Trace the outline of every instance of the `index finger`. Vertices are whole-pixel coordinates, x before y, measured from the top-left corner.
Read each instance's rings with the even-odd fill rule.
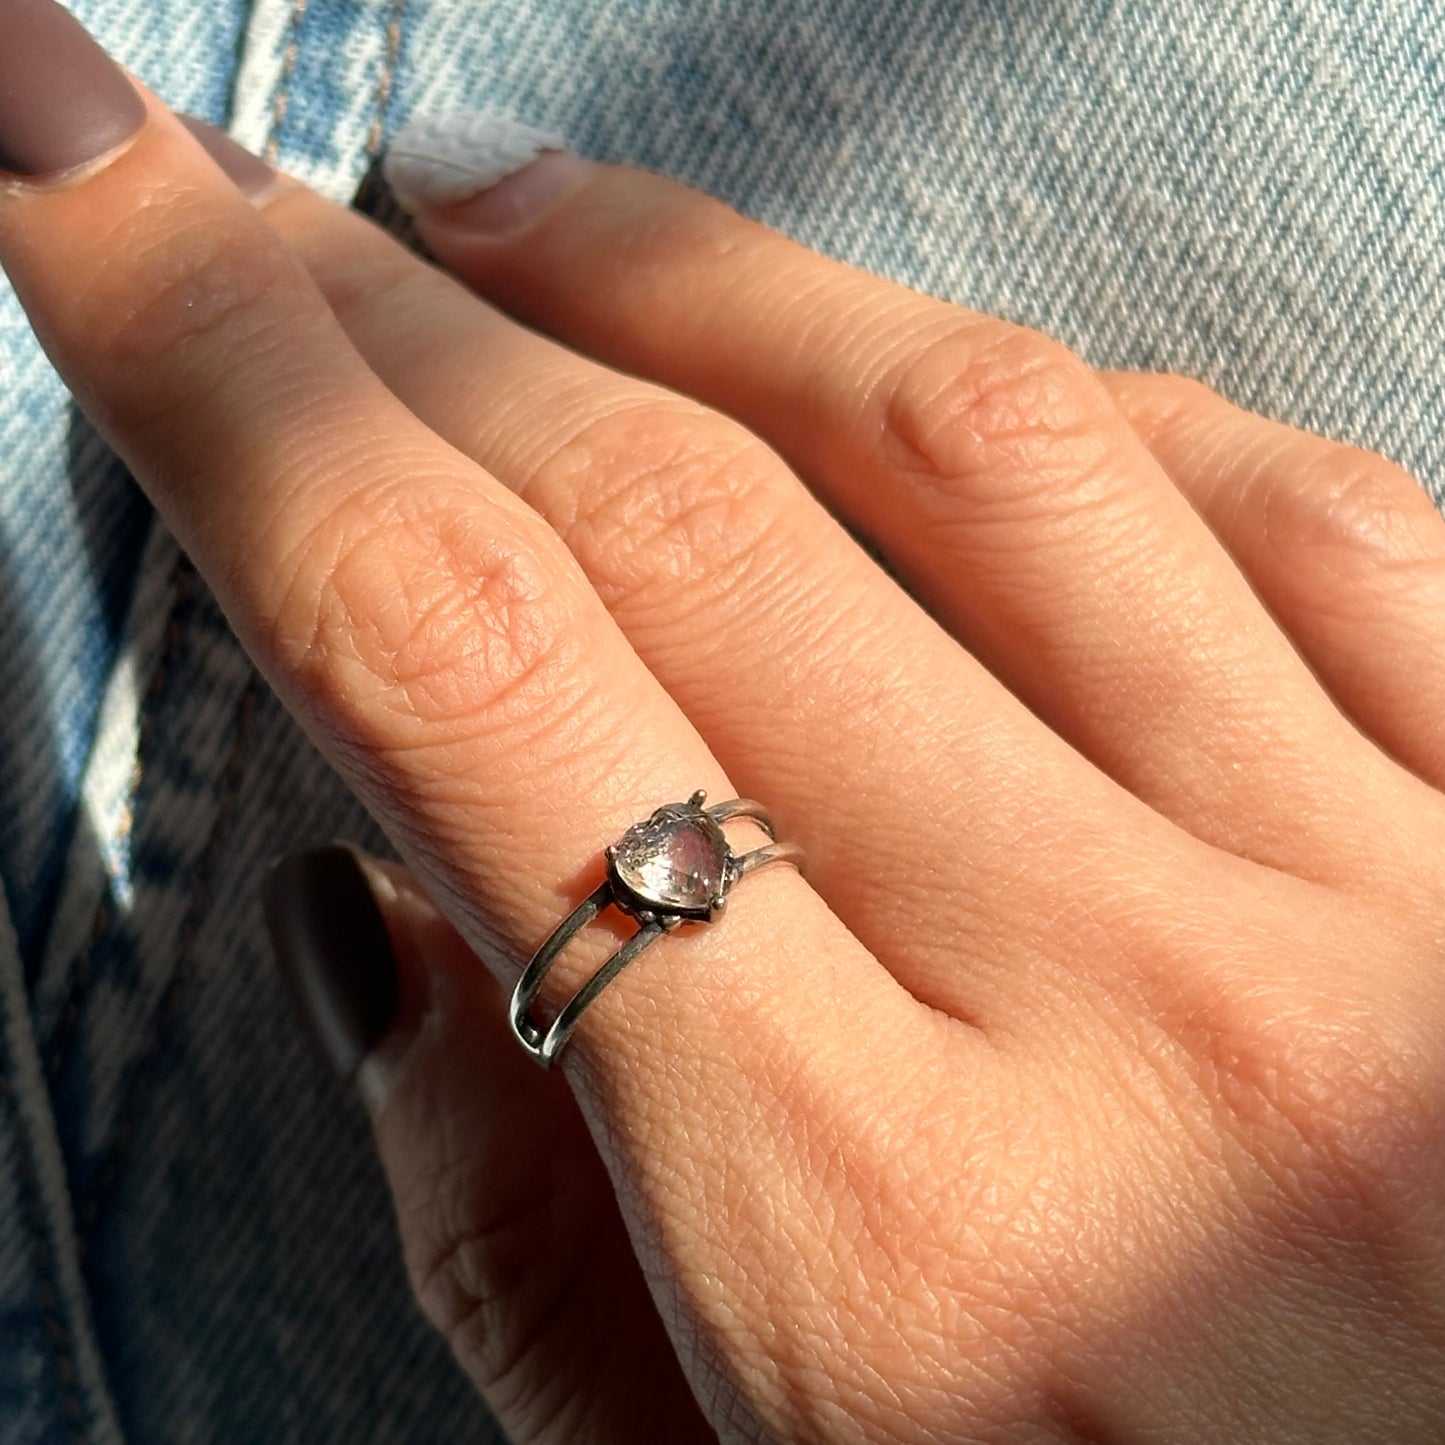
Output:
[[[653,808],[706,788],[715,801],[733,796],[726,777],[686,718],[641,664],[554,533],[510,492],[428,431],[366,369],[292,255],[166,110],[148,98],[138,128],[92,165],[60,177],[16,178],[0,187],[0,255],[53,359],[191,553],[251,654],[485,958],[506,960],[509,976],[601,875],[601,849]],[[675,1244],[712,1219],[737,1180],[779,1197],[810,1188],[807,1110],[845,1094],[845,1059],[888,1070],[895,1082],[919,1068],[918,1031],[941,1026],[865,953],[791,868],[774,868],[745,881],[725,920],[663,941],[601,994],[577,1036],[578,1078],[611,1158]],[[81,44],[79,28],[47,0],[22,0],[52,17],[31,27],[30,54],[0,49],[0,91],[12,66],[41,66]],[[618,934],[596,925],[569,950],[568,979],[577,983],[617,947]],[[730,1315],[758,1260],[730,1269],[731,1247],[715,1238],[705,1265],[732,1279]],[[41,92],[59,127],[68,91],[58,84]]]

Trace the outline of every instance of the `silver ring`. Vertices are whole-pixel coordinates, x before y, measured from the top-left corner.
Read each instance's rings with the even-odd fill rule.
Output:
[[[605,849],[608,877],[553,930],[531,959],[514,989],[508,1015],[516,1039],[544,1068],[554,1064],[584,1011],[616,975],[658,938],[685,922],[712,923],[723,913],[730,890],[745,875],[771,863],[788,862],[800,868],[803,854],[796,844],[777,842],[773,821],[761,803],[739,798],[704,808],[706,793],[700,789],[685,802],[661,806]],[[551,966],[572,937],[609,904],[636,918],[640,925],[544,1028],[528,1016]],[[740,816],[755,820],[774,842],[739,855],[733,852],[721,825]]]

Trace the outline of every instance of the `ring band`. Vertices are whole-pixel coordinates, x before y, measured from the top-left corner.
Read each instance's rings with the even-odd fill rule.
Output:
[[[730,889],[745,875],[771,863],[786,862],[801,867],[802,851],[795,843],[779,842],[768,810],[755,801],[739,798],[704,808],[706,793],[699,789],[685,802],[665,805],[627,830],[619,841],[605,849],[608,877],[551,932],[531,959],[514,989],[508,1013],[513,1033],[525,1049],[545,1068],[555,1063],[583,1012],[618,973],[658,938],[684,922],[713,922],[723,913]],[[609,904],[638,919],[639,927],[577,992],[545,1029],[533,1021],[528,1014],[552,965],[573,936]],[[728,820],[745,817],[756,821],[773,842],[739,855],[734,853],[721,827]]]

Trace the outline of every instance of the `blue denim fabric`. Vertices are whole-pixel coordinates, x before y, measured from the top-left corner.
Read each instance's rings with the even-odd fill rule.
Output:
[[[1167,368],[1199,375],[1246,405],[1386,452],[1441,496],[1445,483],[1445,22],[1428,0],[1275,0],[1164,7],[1104,0],[509,0],[75,0],[79,15],[168,100],[217,121],[338,199],[350,198],[386,135],[413,112],[464,103],[499,107],[568,135],[583,152],[645,164],[702,185],[815,246],[921,288],[1052,331],[1099,365]],[[381,850],[383,841],[257,680],[200,581],[83,421],[38,353],[12,297],[0,291],[0,869],[8,918],[0,910],[0,1438],[8,1442],[478,1442],[497,1438],[488,1417],[409,1301],[388,1202],[361,1116],[307,1049],[266,957],[253,889],[265,862],[281,850],[340,834]]]

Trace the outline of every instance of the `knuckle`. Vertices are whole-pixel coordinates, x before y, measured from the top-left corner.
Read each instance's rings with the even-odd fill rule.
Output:
[[[278,241],[259,241],[249,232],[237,235],[221,230],[186,194],[157,199],[122,223],[103,250],[113,258],[80,283],[79,306],[88,319],[92,351],[106,363],[128,426],[139,427],[193,405],[197,388],[210,376],[224,376],[234,368],[236,347],[259,348],[278,323],[325,309]]]
[[[289,666],[323,696],[352,741],[372,748],[395,741],[399,729],[464,732],[470,737],[537,724],[575,698],[577,623],[558,570],[545,557],[543,536],[528,537],[515,518],[500,532],[495,515],[472,496],[408,482],[359,490],[305,534],[286,567],[291,584],[279,614],[291,621],[282,649]]]
[[[529,483],[525,493],[555,524],[609,603],[645,607],[665,598],[674,618],[683,582],[694,601],[710,599],[765,555],[765,538],[777,519],[776,461],[756,439],[723,418],[659,397],[593,419],[545,462]]]
[[[1376,454],[1346,443],[1331,442],[1313,446],[1300,467],[1284,467],[1266,489],[1264,515],[1265,532],[1282,542],[1341,549],[1371,563],[1405,562],[1423,556],[1439,557],[1445,537],[1438,514],[1421,487],[1406,471]]]
[[[917,349],[885,378],[877,393],[879,453],[885,471],[906,481],[919,494],[927,515],[951,521],[963,505],[971,511],[994,504],[1010,510],[1100,467],[1117,446],[1120,418],[1107,394],[1082,362],[1064,347],[1038,333],[999,323],[958,323]]]

